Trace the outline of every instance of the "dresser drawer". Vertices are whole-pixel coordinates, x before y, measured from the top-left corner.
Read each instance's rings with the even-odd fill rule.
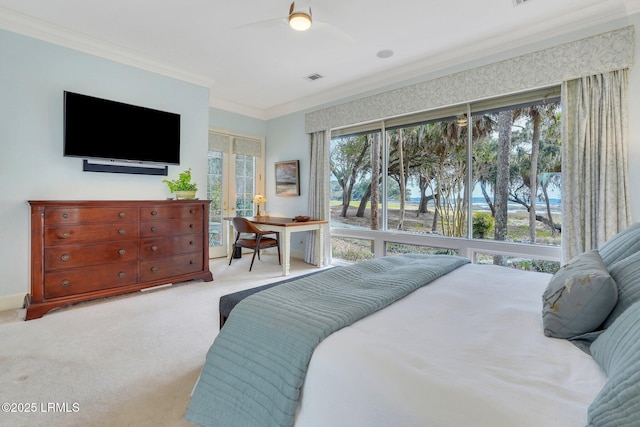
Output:
[[[85,223],[114,222],[126,222],[137,221],[137,217],[138,209],[134,207],[125,207],[121,208],[117,207],[62,207],[58,208],[46,208],[44,212],[46,225]]]
[[[137,261],[126,263],[75,269],[54,271],[49,273],[45,276],[44,291],[45,298],[51,298],[68,296],[106,289],[110,289],[137,283]]]
[[[201,234],[199,235],[185,235],[165,237],[142,239],[140,244],[139,255],[141,259],[157,257],[164,257],[176,254],[182,254],[197,251],[201,251],[203,247],[203,239]]]
[[[167,220],[169,221],[155,222],[150,221],[141,223],[140,228],[140,237],[143,238],[190,234],[201,234],[203,230],[203,224],[202,220]]]
[[[189,204],[180,206],[180,202],[174,202],[178,206],[146,206],[140,208],[140,221],[176,219],[202,219],[204,215],[204,208],[202,204]]]
[[[138,242],[134,240],[115,243],[109,243],[94,245],[67,245],[45,248],[45,271],[49,271],[70,268],[119,262],[136,261],[138,256]]]
[[[112,242],[117,241],[133,240],[138,238],[138,227],[137,223],[124,223],[120,224],[114,223],[109,223],[105,224],[65,225],[50,227],[45,227],[44,240],[45,246],[53,246],[74,244],[95,243],[103,241],[108,241]]]
[[[166,258],[159,258],[140,262],[140,267],[139,272],[141,281],[149,281],[177,276],[183,274],[201,271],[203,267],[202,251],[189,254]]]

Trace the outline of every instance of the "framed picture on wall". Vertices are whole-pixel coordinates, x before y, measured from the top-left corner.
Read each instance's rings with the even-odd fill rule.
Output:
[[[299,160],[293,160],[289,161],[276,162],[275,165],[276,195],[281,196],[300,196],[299,173]]]

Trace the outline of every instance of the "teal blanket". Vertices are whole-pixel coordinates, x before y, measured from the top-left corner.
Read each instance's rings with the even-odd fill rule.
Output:
[[[226,427],[277,426],[292,426],[298,401],[308,364],[317,345],[330,334],[387,306],[437,278],[469,262],[466,258],[442,255],[420,255],[410,254],[375,259],[328,271],[282,284],[247,297],[236,306],[208,352],[204,367],[185,416],[187,420],[197,425]]]

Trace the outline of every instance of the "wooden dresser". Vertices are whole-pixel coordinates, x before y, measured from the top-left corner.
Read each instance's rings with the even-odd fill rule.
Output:
[[[39,318],[50,310],[67,304],[131,292],[154,286],[197,279],[212,281],[213,277],[209,269],[208,209],[210,201],[29,201],[31,208],[31,293],[25,296],[26,320]]]

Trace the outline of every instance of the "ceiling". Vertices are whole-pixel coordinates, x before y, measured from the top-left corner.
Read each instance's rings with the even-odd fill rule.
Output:
[[[308,32],[296,32],[286,25],[290,0],[0,0],[0,28],[24,34],[201,85],[210,88],[210,105],[250,116],[266,119],[311,107],[479,58],[640,12],[640,0],[310,0],[297,1],[298,8],[310,3],[314,24]],[[393,50],[392,57],[380,58],[376,54],[382,50]],[[305,77],[317,73],[323,77],[313,81]]]

